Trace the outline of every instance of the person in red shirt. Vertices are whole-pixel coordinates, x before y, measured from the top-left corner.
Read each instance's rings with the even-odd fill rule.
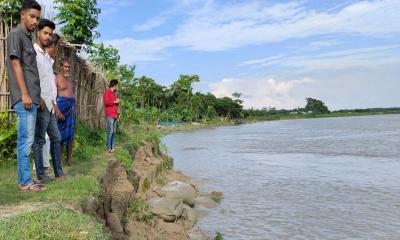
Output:
[[[114,79],[109,82],[109,87],[105,92],[103,96],[103,100],[105,108],[105,112],[107,123],[107,151],[112,154],[115,150],[115,140],[117,121],[118,113],[118,109],[120,101],[117,96],[116,91],[118,81]]]

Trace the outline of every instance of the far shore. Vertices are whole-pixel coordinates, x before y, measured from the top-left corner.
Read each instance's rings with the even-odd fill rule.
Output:
[[[212,128],[224,126],[230,126],[244,124],[248,124],[266,121],[292,120],[310,119],[321,118],[328,118],[351,117],[365,116],[388,115],[395,115],[400,114],[400,112],[371,112],[369,113],[365,112],[359,113],[355,112],[349,113],[340,113],[336,112],[323,114],[305,114],[289,115],[291,114],[283,115],[281,114],[265,116],[243,118],[235,120],[231,120],[223,118],[207,122],[202,122],[182,123],[170,126],[158,126],[164,136],[165,135],[171,134],[182,131],[194,131],[196,130]]]

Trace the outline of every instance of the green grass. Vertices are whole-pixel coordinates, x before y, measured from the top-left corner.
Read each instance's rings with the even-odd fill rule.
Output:
[[[214,202],[218,204],[221,203],[222,199],[222,197],[215,196],[211,196],[211,198]]]
[[[214,238],[214,240],[223,240],[223,234],[220,232],[216,232],[216,234]]]
[[[155,216],[150,212],[149,207],[149,206],[143,198],[139,197],[134,197],[129,203],[128,209],[130,213],[131,217],[132,217],[138,221],[145,222],[149,224],[153,223],[155,219]]]
[[[128,210],[134,213],[139,213],[143,211],[147,211],[149,208],[149,206],[143,198],[139,197],[134,197],[129,203]]]
[[[110,234],[104,231],[102,225],[94,220],[92,217],[64,208],[52,208],[34,212],[26,213],[0,221],[0,239],[17,240],[37,240],[56,239],[63,240],[76,239],[99,240],[103,239],[105,240],[110,238]]]
[[[71,177],[64,181],[53,181],[45,185],[48,190],[34,193],[21,193],[18,188],[16,183],[17,175],[17,166],[16,161],[9,162],[0,166],[0,205],[13,204],[23,202],[55,202],[67,200],[75,200],[79,201],[90,195],[96,195],[100,188],[99,179],[105,172],[108,160],[107,155],[102,154],[105,150],[104,131],[95,131],[78,124],[77,129],[76,142],[73,157],[73,167],[67,167],[64,165],[63,171]],[[32,176],[35,176],[35,172],[32,170]]]
[[[132,173],[133,171],[133,161],[132,157],[129,153],[127,149],[123,148],[118,148],[115,153],[115,157],[120,161],[127,172],[128,173]]]
[[[16,160],[2,161],[0,168],[0,206],[12,209],[14,204],[20,204],[27,205],[39,202],[49,206],[45,209],[34,212],[17,215],[0,221],[0,239],[109,239],[108,235],[103,232],[102,225],[98,224],[94,219],[81,213],[64,209],[54,210],[54,206],[63,206],[78,205],[92,196],[96,197],[100,189],[100,179],[105,173],[109,159],[114,158],[120,160],[127,171],[132,171],[133,162],[130,153],[141,146],[144,141],[159,141],[153,127],[148,126],[128,125],[118,132],[117,139],[117,152],[113,155],[106,153],[106,133],[103,129],[93,130],[78,123],[75,139],[72,168],[64,165],[64,171],[71,177],[63,181],[53,181],[46,184],[47,190],[33,193],[21,193],[17,186],[17,167]],[[147,222],[151,222],[153,218],[152,214],[144,211],[135,215],[137,219]],[[32,177],[36,172],[32,171]]]

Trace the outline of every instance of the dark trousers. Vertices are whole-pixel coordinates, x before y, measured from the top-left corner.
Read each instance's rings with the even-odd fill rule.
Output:
[[[59,132],[57,124],[57,120],[53,111],[51,113],[46,107],[44,111],[38,110],[36,120],[36,124],[33,148],[35,160],[37,178],[40,179],[44,177],[45,173],[43,163],[43,147],[46,143],[45,136],[47,131],[50,141],[50,152],[52,159],[52,163],[54,171],[55,177],[59,177],[63,175],[62,165],[61,160],[61,155],[60,148],[61,136]]]

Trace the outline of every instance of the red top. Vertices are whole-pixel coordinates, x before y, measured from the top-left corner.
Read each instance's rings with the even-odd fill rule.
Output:
[[[111,90],[113,89],[109,88],[105,91],[105,92],[103,96],[103,100],[105,107],[105,114],[107,117],[111,117],[115,119],[117,119],[118,111],[118,106],[119,104],[113,102],[117,99],[116,93]]]

